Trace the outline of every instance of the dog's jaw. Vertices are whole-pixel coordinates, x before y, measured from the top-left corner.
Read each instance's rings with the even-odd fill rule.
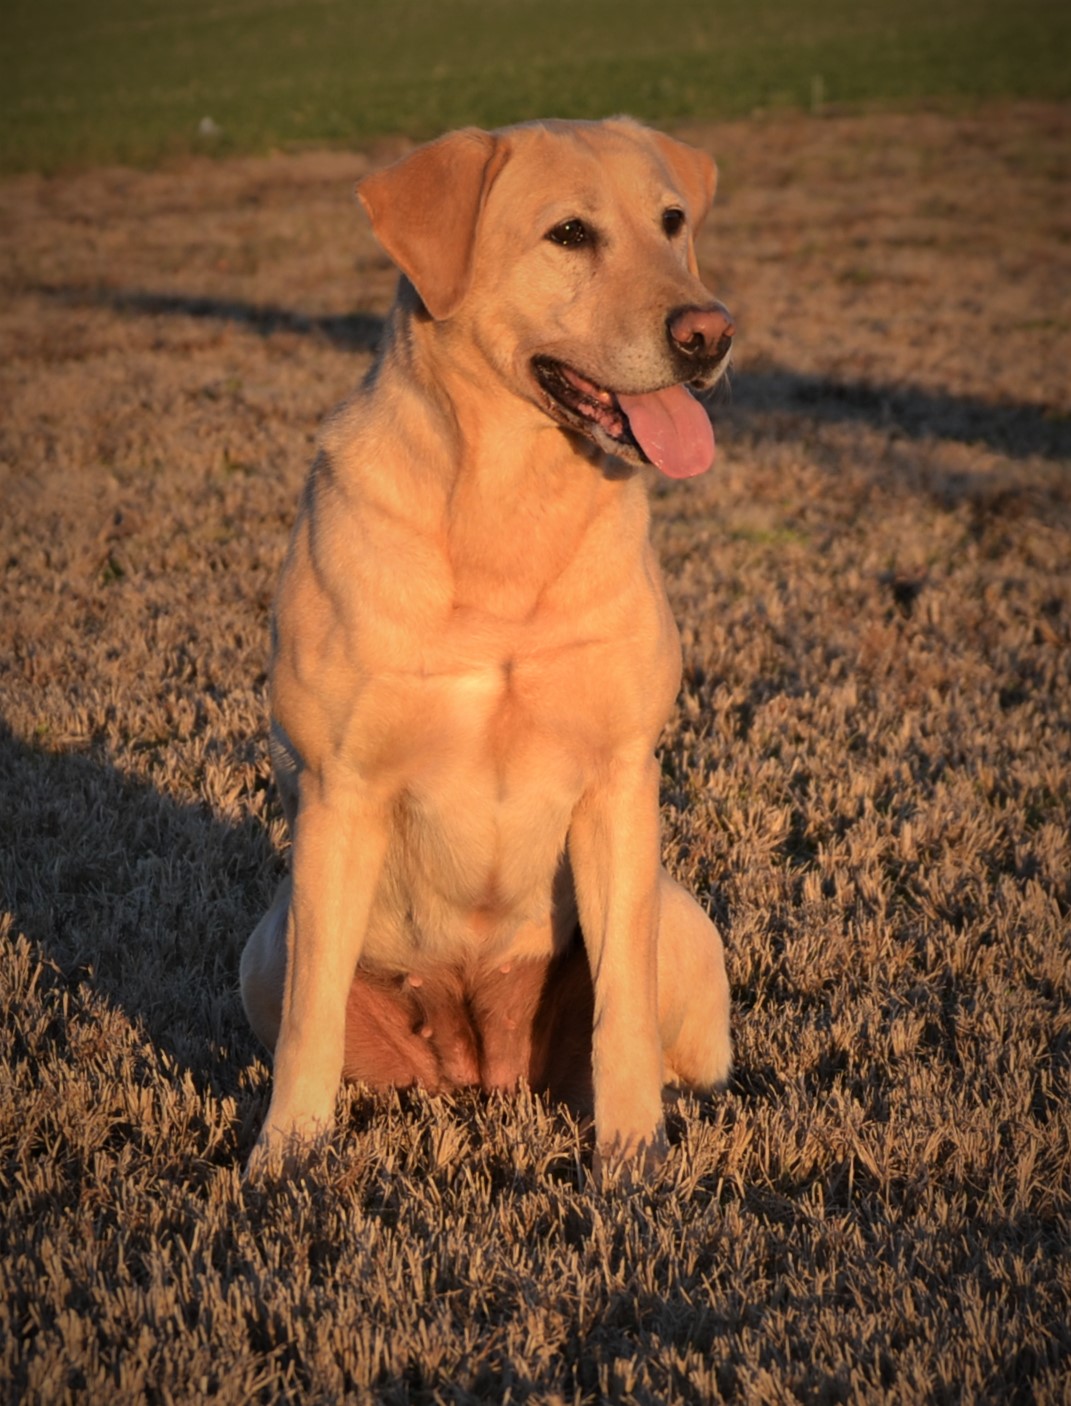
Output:
[[[600,386],[561,362],[540,355],[532,360],[532,370],[539,390],[542,407],[559,423],[588,437],[602,450],[639,466],[649,462],[631,432],[628,420],[613,392]]]
[[[602,450],[637,466],[652,464],[671,477],[690,477],[708,470],[714,459],[714,437],[705,410],[692,398],[688,384],[703,390],[720,378],[728,363],[727,355],[706,375],[637,394],[611,391],[565,363],[546,356],[536,356],[531,364],[543,408],[558,422],[592,440]]]

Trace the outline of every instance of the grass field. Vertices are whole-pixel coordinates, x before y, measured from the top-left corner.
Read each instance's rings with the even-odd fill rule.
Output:
[[[493,125],[541,114],[594,117],[621,110],[658,121],[733,116],[770,108],[1014,97],[1071,97],[1071,11],[1063,0],[809,0],[717,0],[585,0],[187,0],[182,6],[150,0],[7,0],[0,58],[0,170],[47,169],[105,161],[144,163],[201,149],[215,154],[362,141],[388,132],[424,136],[469,122]]]
[[[265,1108],[270,1074],[245,1026],[236,990],[238,952],[286,861],[264,744],[268,605],[319,418],[363,373],[393,278],[357,217],[349,189],[370,158],[341,151],[6,180],[0,187],[0,521],[0,943],[0,1398],[24,1403],[331,1402],[1067,1402],[1071,1397],[1071,339],[1067,108],[1028,104],[969,115],[786,116],[685,129],[723,158],[724,186],[700,251],[709,279],[740,319],[733,395],[718,406],[719,464],[708,478],[655,491],[654,529],[685,646],[685,686],[662,752],[665,856],[723,927],[734,999],[737,1070],[727,1094],[670,1109],[671,1159],[649,1190],[601,1196],[586,1181],[591,1149],[576,1128],[529,1098],[346,1097],[337,1141],[301,1184],[244,1189],[237,1174]]]

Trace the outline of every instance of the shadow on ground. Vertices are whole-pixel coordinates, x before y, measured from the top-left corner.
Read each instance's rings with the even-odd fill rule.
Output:
[[[886,385],[799,373],[777,365],[741,371],[733,377],[731,402],[724,408],[741,427],[758,429],[758,422],[771,415],[779,417],[787,434],[791,434],[794,422],[863,423],[888,435],[915,439],[934,438],[984,446],[1016,460],[1035,456],[1057,460],[1071,456],[1071,421],[1039,406],[1010,402],[992,402],[973,397],[951,395],[906,384]]]
[[[908,384],[881,384],[800,373],[772,363],[734,374],[731,398],[721,405],[719,413],[748,430],[772,414],[787,420],[783,429],[790,431],[794,420],[828,423],[862,423],[884,432],[917,439],[936,438],[981,445],[1016,459],[1036,456],[1057,460],[1071,457],[1071,421],[1040,406],[1011,402],[996,402],[930,390]],[[265,337],[284,330],[324,338],[345,350],[371,352],[378,346],[385,319],[365,311],[342,315],[312,315],[279,306],[139,289],[39,284],[36,292],[71,306],[100,306],[131,315],[188,317],[234,323]]]
[[[385,322],[382,316],[363,312],[341,315],[310,315],[269,303],[251,303],[238,300],[172,293],[85,286],[39,285],[34,291],[65,305],[75,307],[105,307],[120,313],[153,317],[169,315],[233,323],[264,337],[283,331],[321,337],[344,349],[359,352],[373,351],[378,344]]]
[[[0,904],[13,915],[14,923],[71,982],[83,982],[122,1010],[156,1048],[169,1052],[201,1087],[234,1094],[239,1072],[259,1052],[240,1005],[237,976],[240,947],[268,902],[280,865],[264,827],[252,817],[233,825],[220,821],[203,804],[181,804],[158,792],[151,784],[124,775],[97,753],[52,752],[27,746],[0,720],[0,789],[5,797],[0,850]]]

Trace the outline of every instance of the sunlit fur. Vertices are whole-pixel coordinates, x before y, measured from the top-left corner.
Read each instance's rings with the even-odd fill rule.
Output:
[[[696,275],[691,236],[666,237],[661,212],[673,204],[700,221],[715,187],[710,158],[625,121],[457,133],[367,181],[360,190],[378,237],[405,273],[378,362],[360,391],[328,422],[307,487],[276,602],[272,700],[275,765],[294,837],[293,876],[252,938],[243,961],[243,995],[254,1026],[275,1052],[275,1088],[258,1155],[328,1127],[342,1071],[375,1082],[558,1083],[539,1063],[540,1028],[558,1010],[548,1040],[590,1074],[561,1071],[572,1092],[591,1082],[599,1149],[606,1155],[661,1155],[661,1088],[666,1078],[706,1088],[729,1071],[728,996],[720,939],[703,911],[660,870],[656,744],[680,683],[680,648],[649,539],[644,475],[556,423],[531,372],[536,353],[563,359],[611,389],[643,393],[683,379],[666,328],[673,310],[712,302]],[[546,240],[547,228],[580,214],[599,232],[592,256]],[[564,961],[578,937],[578,919],[588,963]]]

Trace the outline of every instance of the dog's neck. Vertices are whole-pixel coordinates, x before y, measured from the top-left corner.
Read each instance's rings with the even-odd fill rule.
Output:
[[[456,588],[460,599],[486,600],[491,580],[500,594],[508,582],[518,610],[525,599],[534,599],[576,559],[597,522],[627,538],[647,534],[646,492],[639,472],[605,455],[580,436],[561,429],[534,402],[517,393],[464,335],[454,336],[450,327],[432,322],[404,280],[376,361],[364,385],[395,404],[396,440],[383,447],[381,463],[368,457],[353,469],[360,475],[360,492],[422,532],[441,541],[458,573]]]

